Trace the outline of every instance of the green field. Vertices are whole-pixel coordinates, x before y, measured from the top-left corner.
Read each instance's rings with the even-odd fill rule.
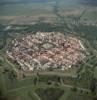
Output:
[[[43,3],[35,3],[19,4],[12,4],[4,5],[0,5],[0,23],[3,24],[23,24],[21,25],[27,24],[25,25],[30,24],[32,24],[41,19],[42,19],[42,21],[53,23],[56,23],[56,20],[60,20],[59,18],[57,19],[57,17],[63,17],[61,16],[65,17],[65,21],[68,23],[73,23],[73,24],[77,21],[81,23],[81,24],[96,25],[97,25],[97,16],[96,18],[97,12],[96,14],[97,10],[97,7],[93,6],[95,7],[87,6],[89,7],[81,5],[75,2],[77,1],[75,0],[74,1],[73,3],[72,0],[67,1],[61,0],[60,1],[60,2],[57,0],[44,3]],[[81,21],[78,21],[79,20]]]
[[[94,84],[97,84],[97,16],[96,18],[97,13],[97,9],[96,7],[92,7],[78,6],[74,6],[74,4],[67,6],[64,7],[64,0],[61,0],[61,2],[57,4],[58,0],[55,1],[57,2],[51,2],[43,4],[42,3],[30,4],[22,4],[8,5],[0,6],[0,100],[49,100],[47,99],[56,100],[96,100],[97,98],[97,86]],[[34,34],[39,31],[46,32],[53,32],[51,31],[64,33],[67,35],[72,35],[77,37],[82,40],[83,43],[86,48],[86,59],[74,66],[70,69],[63,71],[56,70],[52,71],[34,72],[29,73],[31,74],[25,73],[18,73],[20,72],[17,65],[8,61],[6,54],[6,50],[10,47],[11,41],[17,37],[20,37],[29,34]],[[8,25],[12,27],[9,30],[5,30]],[[33,25],[32,22],[36,22]],[[91,90],[93,89],[94,91]]]
[[[69,34],[69,33],[71,29],[68,30],[68,28],[69,27],[60,27],[63,25],[67,26],[67,24],[65,23],[61,24],[61,26],[51,24],[47,23],[39,22],[37,24],[33,25],[13,25],[12,29],[6,31],[6,36],[6,37],[2,35],[3,43],[6,45],[0,49],[0,59],[1,63],[0,68],[0,85],[1,89],[3,92],[2,96],[9,98],[9,100],[19,100],[17,99],[24,100],[32,100],[30,99],[37,100],[41,100],[45,98],[48,98],[45,96],[50,94],[44,94],[45,88],[47,89],[51,88],[58,89],[62,89],[62,91],[64,91],[60,97],[59,100],[72,100],[72,99],[76,100],[76,99],[80,98],[80,100],[93,100],[91,99],[95,97],[90,93],[90,88],[93,77],[97,78],[97,69],[96,64],[97,66],[96,59],[97,61],[96,49],[95,44],[96,42],[91,41],[91,39],[96,41],[96,26],[92,26],[80,25],[80,23],[78,28],[75,24],[73,31],[75,32],[71,34]],[[35,72],[29,75],[27,75],[19,74],[17,70],[17,66],[14,64],[8,61],[5,51],[8,47],[9,48],[10,41],[16,37],[17,37],[28,34],[27,33],[27,32],[31,32],[29,33],[40,31],[59,31],[63,32],[68,31],[68,34],[76,36],[82,40],[83,40],[84,45],[87,47],[87,52],[90,54],[87,54],[87,58],[82,62],[70,69],[65,71],[59,71],[57,70],[53,71]],[[6,27],[6,25],[5,25],[0,28],[2,28],[2,32],[5,32],[4,30]],[[38,90],[42,90],[40,91],[45,95],[42,97],[38,97],[42,95]],[[54,92],[52,97],[56,96],[56,92]],[[20,27],[18,30],[14,27]],[[20,32],[19,34],[15,34],[18,32]],[[95,35],[94,36],[92,35],[91,34],[91,33]],[[43,90],[40,88],[44,88]],[[90,31],[86,30],[89,29]],[[60,94],[60,93],[61,92],[57,93]],[[22,27],[23,27],[25,28],[21,28]]]
[[[0,13],[1,11],[0,16],[18,16],[23,15],[21,16],[26,15],[28,16],[31,15],[33,16],[34,15],[47,14],[52,13],[52,9],[53,9],[50,4],[46,3],[47,4],[37,3],[39,4],[35,3],[34,4],[32,3],[30,4],[20,4],[8,5],[0,6]]]

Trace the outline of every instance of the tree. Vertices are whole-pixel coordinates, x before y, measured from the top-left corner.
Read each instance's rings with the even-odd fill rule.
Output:
[[[8,99],[2,92],[2,90],[0,90],[0,100],[8,100]]]
[[[8,76],[8,77],[12,82],[17,79],[17,75],[13,70],[9,71]]]
[[[38,84],[38,77],[34,77],[34,81],[33,79],[34,85],[36,85]]]
[[[90,86],[91,93],[96,94],[96,79],[94,77],[91,81]]]

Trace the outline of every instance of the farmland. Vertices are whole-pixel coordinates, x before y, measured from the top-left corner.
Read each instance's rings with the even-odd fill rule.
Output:
[[[76,66],[75,66],[70,69],[62,71],[57,70],[53,71],[47,71],[37,72],[37,71],[32,73],[22,74],[18,73],[16,69],[16,65],[11,64],[13,63],[8,62],[7,58],[5,54],[5,50],[8,48],[9,48],[7,44],[16,37],[18,37],[26,34],[27,31],[31,32],[28,34],[32,34],[33,31],[36,32],[40,30],[43,31],[60,31],[60,27],[56,26],[51,25],[53,24],[42,23],[38,23],[34,25],[13,25],[11,30],[6,30],[10,32],[6,32],[7,36],[6,39],[5,37],[1,38],[2,39],[5,38],[3,42],[1,42],[7,45],[3,47],[2,48],[0,51],[0,59],[1,63],[0,68],[1,68],[0,73],[0,82],[5,96],[4,97],[8,96],[8,97],[10,100],[14,98],[17,100],[19,99],[22,100],[27,100],[25,99],[29,98],[29,100],[33,98],[36,100],[40,100],[38,94],[34,91],[38,91],[41,88],[50,88],[48,87],[55,88],[62,88],[64,90],[64,94],[60,97],[60,100],[69,99],[71,100],[71,94],[72,96],[76,95],[76,98],[82,98],[82,100],[86,100],[86,98],[89,98],[91,100],[93,97],[90,92],[90,85],[93,74],[93,72],[96,79],[97,77],[97,75],[96,70],[97,72],[96,64],[97,66],[96,60],[97,58],[95,54],[96,54],[96,49],[95,45],[93,45],[95,42],[89,40],[91,39],[95,39],[95,38],[96,36],[95,32],[96,30],[96,26],[92,26],[93,32],[92,29],[88,35],[88,31],[83,28],[87,26],[84,26],[79,28],[78,27],[79,31],[75,29],[74,35],[73,33],[71,34],[71,33],[68,35],[73,35],[77,36],[78,37],[82,40],[84,44],[88,49],[89,54],[88,54],[86,59],[82,62]],[[45,28],[41,28],[45,26],[43,24],[47,25],[47,27]],[[92,32],[95,36],[95,37],[91,36],[91,34]],[[6,28],[5,24],[2,28]],[[20,30],[20,33],[18,34],[16,33]],[[16,27],[20,27],[20,29],[15,28]],[[75,89],[74,91],[75,86],[77,89],[77,90]],[[24,32],[24,28],[26,28],[25,30]],[[75,97],[73,97],[74,99],[75,100]],[[79,29],[81,28],[83,30]],[[83,32],[85,34],[82,34]],[[6,40],[8,42],[5,42]],[[90,26],[89,29],[91,28]],[[88,80],[87,82],[85,81]],[[82,33],[80,32],[82,31]],[[90,45],[91,43],[92,45]],[[78,92],[79,90],[79,94]],[[22,93],[23,91],[23,95]],[[88,29],[88,26],[87,27]],[[35,27],[37,28],[34,28]],[[61,28],[62,30],[62,27]]]
[[[74,2],[72,5],[66,6],[64,8],[64,0],[61,0],[61,2],[58,2],[58,0],[55,1],[57,2],[47,2],[43,3],[27,4],[22,4],[8,5],[0,6],[0,100],[4,99],[5,100],[48,100],[49,95],[51,100],[96,100],[97,98],[97,85],[96,87],[97,81],[97,28],[97,20],[96,15],[97,7],[95,6],[86,6],[80,5],[74,6]],[[23,73],[19,71],[19,66],[16,65],[9,61],[6,54],[6,50],[10,48],[12,40],[16,39],[14,38],[22,37],[26,35],[30,35],[35,34],[40,31],[41,32],[60,32],[66,35],[74,36],[80,39],[84,45],[86,49],[86,58],[81,62],[80,62],[71,68],[63,71],[59,70],[58,69],[54,70],[36,71],[27,73]]]

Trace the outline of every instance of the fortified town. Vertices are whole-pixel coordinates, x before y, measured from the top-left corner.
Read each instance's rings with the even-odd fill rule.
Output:
[[[72,65],[76,65],[77,63],[85,58],[85,54],[84,53],[85,49],[83,45],[79,39],[75,37],[71,36],[68,36],[58,32],[37,32],[36,34],[30,35],[25,36],[21,38],[16,38],[16,39],[12,41],[13,47],[12,46],[11,50],[7,50],[7,54],[9,58],[13,61],[17,62],[17,64],[19,64],[22,70],[27,71],[41,70],[45,70],[50,68],[52,69],[56,69],[64,70],[72,67]]]

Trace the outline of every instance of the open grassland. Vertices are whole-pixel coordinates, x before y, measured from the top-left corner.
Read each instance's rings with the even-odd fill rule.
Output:
[[[45,13],[47,14],[48,13],[52,12],[52,8],[53,9],[50,4],[46,3],[33,3],[29,4],[21,4],[7,5],[2,6],[1,4],[0,9],[1,10],[0,13],[1,11],[0,16],[14,16],[25,15],[29,15],[27,16],[32,15],[38,14],[38,15],[44,12]]]
[[[37,21],[40,17],[42,17],[47,21],[52,21],[55,17],[55,15],[53,13],[53,6],[52,8],[51,4],[47,3],[32,3],[30,4],[20,4],[10,5],[0,6],[0,13],[1,11],[0,16],[0,23],[11,24],[18,24],[16,23],[20,24],[18,23],[26,24],[30,24]]]
[[[90,7],[85,6],[87,7],[77,4],[76,5],[73,1],[70,6],[69,3],[70,5],[70,0],[66,2],[67,1],[61,0],[59,3],[58,0],[56,0],[56,2],[37,3],[23,4],[17,4],[1,5],[0,8],[0,23],[3,24],[33,24],[35,22],[39,21],[40,19],[45,22],[56,23],[57,17],[59,16],[57,16],[58,14],[56,16],[56,13],[59,13],[61,16],[65,17],[66,22],[69,23],[75,23],[73,22],[78,19],[81,21],[79,22],[83,24],[87,24],[91,25],[89,24],[97,25],[97,16],[96,18],[97,12],[96,14],[97,10],[97,7],[93,7],[89,6]]]
[[[81,98],[80,100],[92,100],[92,97],[89,92],[82,91],[78,90],[77,91],[73,91],[72,88],[69,88],[65,86],[59,87],[54,86],[42,85],[39,85],[35,86],[31,86],[26,88],[22,88],[18,90],[17,88],[17,90],[8,92],[8,93],[10,100],[13,100],[14,97],[14,100],[18,100],[18,98],[21,100],[27,100],[25,99],[33,100],[31,99],[38,100],[49,100],[49,98],[52,100],[77,100],[78,97],[78,99]]]

